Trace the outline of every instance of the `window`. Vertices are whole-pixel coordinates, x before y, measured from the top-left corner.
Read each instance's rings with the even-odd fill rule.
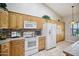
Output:
[[[72,30],[72,35],[75,36],[79,36],[79,23],[72,24],[72,28],[71,26]]]

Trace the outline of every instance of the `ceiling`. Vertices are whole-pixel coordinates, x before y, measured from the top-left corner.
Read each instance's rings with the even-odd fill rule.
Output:
[[[48,3],[44,4],[47,6],[52,10],[53,10],[59,15],[63,17],[67,16],[71,16],[72,14],[72,6],[76,6],[74,8],[74,15],[79,15],[79,4],[77,3]]]

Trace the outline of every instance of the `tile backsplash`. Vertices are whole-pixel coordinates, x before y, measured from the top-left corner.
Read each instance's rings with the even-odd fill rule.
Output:
[[[34,30],[28,30],[24,29],[18,30],[6,29],[0,29],[0,38],[10,38],[12,36],[12,32],[16,32],[16,35],[22,37],[23,36],[23,32],[31,31],[35,32],[36,37],[37,36],[40,36],[41,34],[41,30],[36,29]]]

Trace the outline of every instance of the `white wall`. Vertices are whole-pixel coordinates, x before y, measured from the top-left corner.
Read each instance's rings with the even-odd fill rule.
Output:
[[[65,23],[65,39],[66,41],[75,42],[79,40],[79,37],[73,36],[72,36],[71,32],[72,34],[71,29],[71,24],[72,18],[73,17],[69,16],[64,18],[63,19]],[[76,18],[75,21],[79,21],[79,16],[74,17]]]
[[[35,16],[40,17],[44,16],[42,15],[47,15],[51,17],[51,19],[55,19],[59,17],[56,13],[51,10],[43,4],[39,3],[7,3],[7,8],[11,11],[13,11],[22,13]]]

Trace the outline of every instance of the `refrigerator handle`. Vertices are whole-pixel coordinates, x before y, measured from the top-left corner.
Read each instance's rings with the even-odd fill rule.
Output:
[[[51,34],[51,30],[49,30],[49,34]]]

